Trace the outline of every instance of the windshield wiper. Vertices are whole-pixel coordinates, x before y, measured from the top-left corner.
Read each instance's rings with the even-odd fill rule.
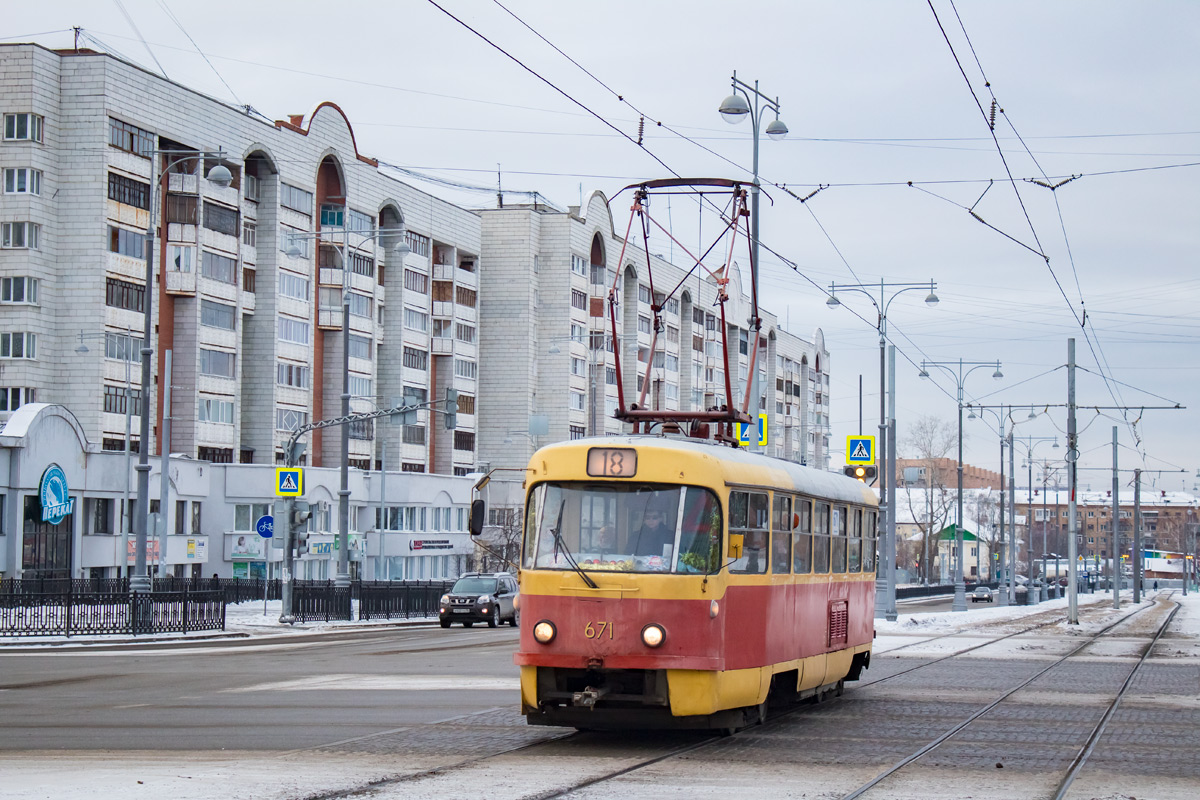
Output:
[[[598,589],[597,585],[583,569],[578,565],[560,533],[565,505],[565,500],[560,505],[556,523],[550,530],[555,542],[554,554],[557,555],[561,551],[572,568],[582,579],[589,588]]]

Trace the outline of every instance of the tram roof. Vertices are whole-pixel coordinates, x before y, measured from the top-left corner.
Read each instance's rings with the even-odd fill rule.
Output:
[[[856,480],[837,473],[828,472],[770,456],[711,442],[649,435],[624,435],[619,436],[590,437],[549,444],[541,448],[538,452],[591,447],[617,447],[628,446],[651,447],[715,459],[721,466],[727,485],[744,486],[788,486],[798,492],[839,501],[877,505],[877,498],[873,490]],[[751,468],[752,474],[746,474],[744,468]]]

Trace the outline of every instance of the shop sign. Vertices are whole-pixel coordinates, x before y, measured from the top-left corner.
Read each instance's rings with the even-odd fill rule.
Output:
[[[435,540],[410,540],[409,545],[409,550],[442,550],[453,549],[453,545],[449,540],[443,539],[437,539]]]
[[[206,538],[189,538],[187,541],[186,556],[187,560],[192,560],[202,562],[207,562],[207,546],[208,542]]]
[[[42,508],[42,520],[52,525],[56,525],[73,512],[74,499],[69,497],[66,475],[60,466],[52,463],[44,471],[39,484],[39,497]]]

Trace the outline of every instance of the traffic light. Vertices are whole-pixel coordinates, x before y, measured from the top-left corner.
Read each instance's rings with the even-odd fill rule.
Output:
[[[290,521],[294,532],[297,556],[309,553],[309,537],[310,533],[307,529],[307,522],[312,514],[311,506],[307,501],[297,500],[293,506]]]
[[[874,480],[876,476],[876,467],[873,465],[849,465],[844,467],[844,474],[855,479],[865,483]]]
[[[455,389],[446,389],[445,429],[452,430],[456,428],[457,422],[458,398],[459,392]]]

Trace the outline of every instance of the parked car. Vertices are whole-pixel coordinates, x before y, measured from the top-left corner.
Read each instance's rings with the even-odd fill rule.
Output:
[[[468,628],[476,622],[484,622],[493,628],[506,621],[513,627],[519,626],[519,614],[518,585],[515,577],[508,573],[464,573],[456,582],[449,593],[442,595],[439,604],[439,620],[441,627],[448,628],[456,622]]]
[[[972,603],[982,601],[992,603],[993,601],[993,595],[991,590],[989,587],[981,585],[976,587],[972,594],[971,599]]]

